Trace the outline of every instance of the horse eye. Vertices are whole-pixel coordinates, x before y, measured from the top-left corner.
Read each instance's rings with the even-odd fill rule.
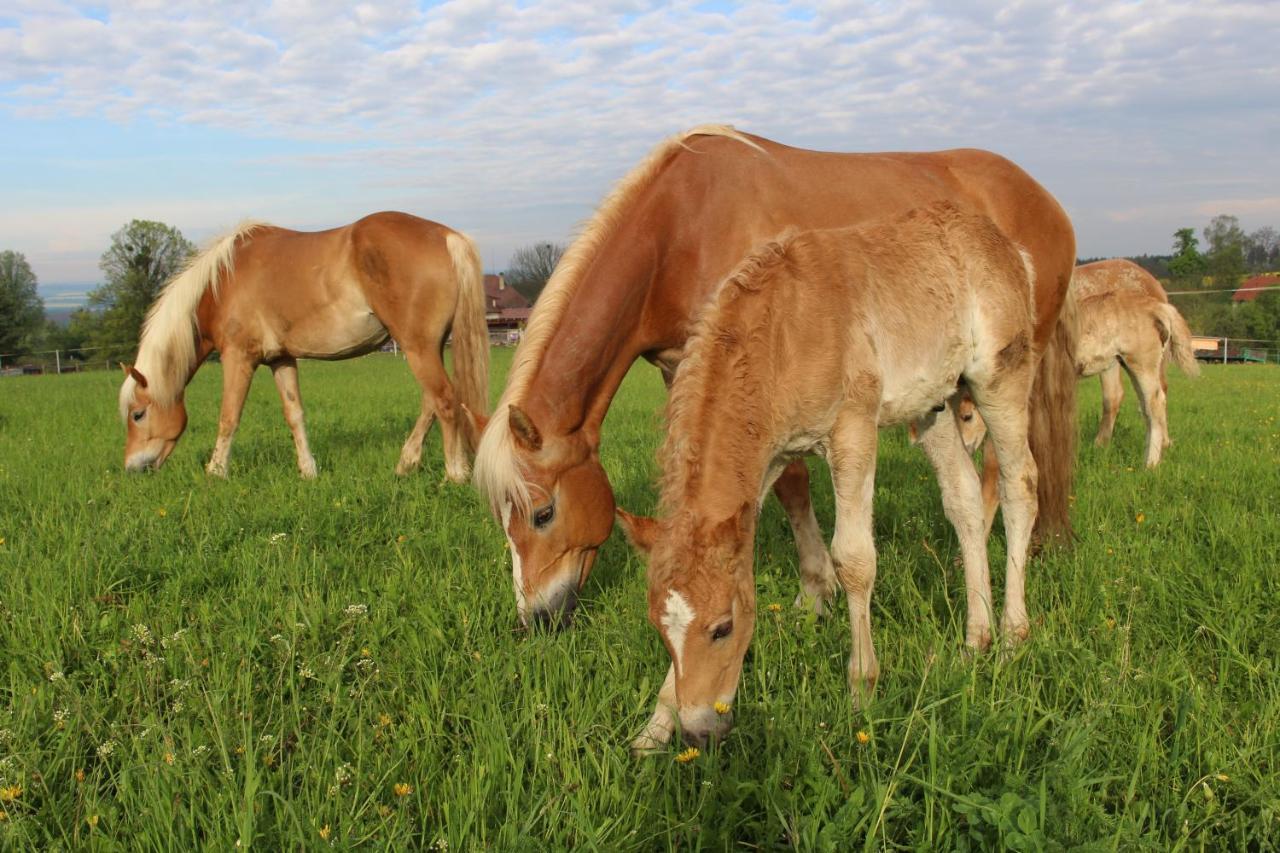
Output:
[[[144,416],[146,411],[145,409],[139,410],[132,413],[132,420],[136,422],[140,421]]]
[[[716,626],[711,635],[712,641],[717,641],[729,636],[733,630],[733,625],[732,621],[726,621]]]
[[[534,512],[532,520],[534,527],[540,529],[546,526],[554,518],[554,502],[538,509]]]
[[[973,413],[968,413],[970,414],[965,414],[961,416],[962,421],[967,423],[973,421]]]

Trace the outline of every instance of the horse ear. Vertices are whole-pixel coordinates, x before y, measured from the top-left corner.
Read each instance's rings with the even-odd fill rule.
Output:
[[[625,535],[628,541],[640,555],[647,558],[651,553],[657,537],[659,524],[656,520],[650,517],[633,515],[620,507],[616,507],[615,512]]]
[[[120,365],[125,374],[132,377],[139,387],[146,389],[148,383],[144,375],[132,365],[127,365],[121,362]]]
[[[512,403],[508,408],[508,420],[509,426],[517,441],[524,449],[533,452],[541,450],[542,446],[542,438],[539,431],[527,414]]]
[[[464,403],[460,405],[471,428],[473,435],[477,437],[482,434],[490,420],[488,416],[474,412]]]

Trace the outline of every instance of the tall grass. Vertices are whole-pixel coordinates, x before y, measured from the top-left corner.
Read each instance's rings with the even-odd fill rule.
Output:
[[[767,503],[756,548],[761,617],[737,702],[738,727],[725,743],[689,763],[629,757],[625,746],[646,720],[668,660],[645,616],[644,569],[616,535],[605,547],[574,630],[556,637],[518,633],[504,541],[475,493],[444,483],[438,432],[429,439],[423,472],[400,480],[391,472],[417,408],[417,390],[403,362],[383,355],[352,362],[302,366],[303,393],[320,479],[300,482],[272,383],[258,377],[224,482],[202,472],[213,442],[220,376],[215,365],[200,372],[189,393],[191,428],[164,470],[149,476],[121,472],[123,429],[115,417],[116,378],[107,374],[3,379],[0,395],[0,848],[190,849],[358,847],[531,850],[691,848],[914,849],[1275,849],[1280,838],[1280,369],[1211,366],[1197,383],[1171,377],[1172,448],[1156,472],[1141,469],[1143,427],[1129,396],[1111,448],[1089,444],[1099,414],[1096,384],[1083,385],[1074,547],[1034,560],[1027,585],[1034,637],[1012,655],[963,654],[963,594],[956,547],[925,459],[896,431],[884,433],[875,501],[880,566],[872,625],[884,673],[873,702],[855,714],[844,682],[850,632],[842,610],[820,620],[793,610],[795,554],[781,510]],[[626,508],[651,512],[663,390],[655,370],[641,365],[628,378],[605,425],[604,463]],[[831,530],[830,481],[814,462],[819,522]],[[495,390],[510,359],[496,353]]]

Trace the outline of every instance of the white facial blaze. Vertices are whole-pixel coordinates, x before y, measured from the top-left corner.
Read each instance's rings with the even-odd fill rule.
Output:
[[[681,674],[683,649],[688,628],[696,615],[685,598],[675,590],[670,590],[665,603],[665,609],[661,621],[674,654],[674,664],[677,675]]]
[[[511,502],[509,501],[503,504],[501,519],[503,531],[507,539],[512,561],[512,567],[513,585],[517,602],[518,612],[524,617],[527,609],[526,599],[524,591],[523,577],[521,559],[519,552],[511,538],[508,529],[512,508]]]

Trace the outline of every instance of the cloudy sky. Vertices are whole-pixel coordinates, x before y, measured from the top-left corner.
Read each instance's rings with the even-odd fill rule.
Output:
[[[5,0],[0,17],[0,245],[24,252],[44,284],[97,281],[97,261],[113,232],[132,218],[161,219],[200,243],[249,215],[302,229],[330,227],[379,209],[402,209],[466,230],[478,239],[489,270],[503,269],[514,248],[543,239],[566,240],[611,184],[662,137],[693,124],[722,121],[796,146],[855,151],[981,146],[1009,155],[1054,192],[1073,216],[1083,257],[1167,251],[1176,227],[1202,227],[1214,213],[1236,213],[1246,228],[1280,224],[1280,3],[1181,2],[1019,3],[954,2],[652,3],[635,0],[460,0],[440,3],[242,2]]]

